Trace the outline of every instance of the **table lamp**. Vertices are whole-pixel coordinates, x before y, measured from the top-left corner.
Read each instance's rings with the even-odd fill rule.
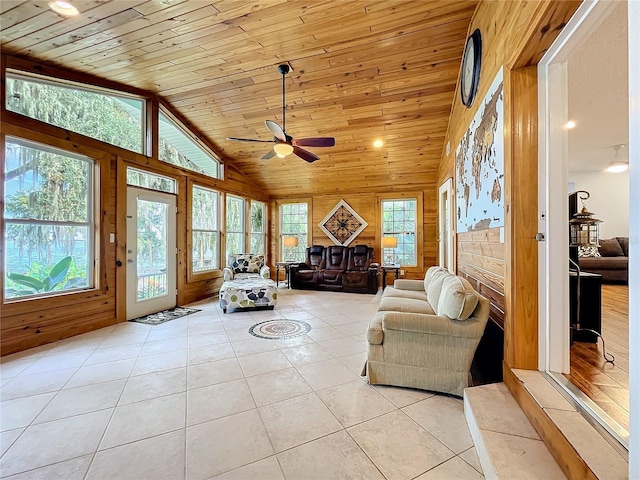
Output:
[[[287,253],[285,261],[294,261],[294,249],[299,246],[299,242],[298,237],[292,236],[287,236],[289,237],[284,237],[283,242],[285,248]]]
[[[382,237],[382,246],[383,250],[390,252],[385,254],[384,265],[394,265],[394,249],[397,248],[398,242],[397,237]]]

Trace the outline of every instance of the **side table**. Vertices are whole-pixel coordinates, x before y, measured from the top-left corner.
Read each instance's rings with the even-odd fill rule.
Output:
[[[384,263],[381,267],[382,271],[382,289],[384,290],[386,287],[386,280],[387,272],[394,272],[395,278],[395,279],[399,279],[399,275],[400,265],[384,265]]]
[[[290,261],[281,261],[276,263],[276,288],[279,282],[279,277],[280,267],[284,268],[285,276],[285,281],[287,285],[287,288],[291,288],[290,285],[290,269],[291,265],[297,264],[300,262]]]

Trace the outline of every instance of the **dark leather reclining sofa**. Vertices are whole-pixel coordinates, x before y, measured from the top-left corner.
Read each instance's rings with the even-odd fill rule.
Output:
[[[379,265],[373,262],[374,256],[373,248],[365,245],[359,245],[348,247],[335,245],[329,246],[314,245],[306,249],[306,261],[296,265],[292,265],[290,271],[291,287],[295,289],[313,289],[376,294],[378,289],[378,277]]]

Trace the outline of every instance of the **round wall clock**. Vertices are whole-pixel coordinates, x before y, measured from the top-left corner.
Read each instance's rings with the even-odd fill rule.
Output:
[[[463,54],[460,81],[461,102],[468,107],[472,105],[476,95],[479,81],[482,51],[481,36],[480,30],[476,29],[468,38],[466,42]]]

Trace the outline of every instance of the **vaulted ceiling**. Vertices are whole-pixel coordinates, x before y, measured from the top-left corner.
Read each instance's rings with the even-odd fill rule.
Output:
[[[327,1],[271,0],[240,1],[162,0],[74,0],[81,15],[66,19],[48,10],[46,1],[1,0],[0,5],[0,30],[3,51],[112,80],[159,94],[202,133],[225,162],[241,171],[274,197],[359,190],[364,191],[406,189],[435,182],[450,113],[454,95],[465,38],[477,1],[425,0],[410,1],[352,0]],[[308,148],[321,158],[310,164],[294,156],[260,160],[270,144],[231,142],[229,136],[269,140],[273,138],[263,122],[267,119],[282,123],[281,96],[282,82],[276,66],[285,62],[292,68],[286,79],[287,98],[286,131],[294,137],[335,136],[335,148]],[[380,137],[385,143],[381,149],[373,148],[372,141]]]

